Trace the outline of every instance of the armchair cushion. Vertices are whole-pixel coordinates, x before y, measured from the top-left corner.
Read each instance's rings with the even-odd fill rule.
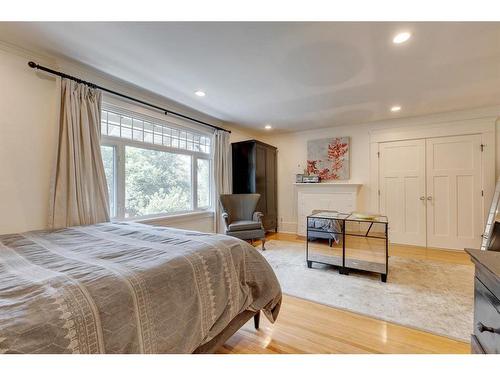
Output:
[[[239,220],[240,221],[235,221],[231,222],[228,226],[228,230],[232,232],[232,231],[251,230],[257,229],[261,229],[261,224],[259,221]]]

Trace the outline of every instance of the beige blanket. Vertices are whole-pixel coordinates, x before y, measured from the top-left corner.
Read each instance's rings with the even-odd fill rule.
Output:
[[[265,259],[251,246],[240,240],[227,236],[177,230],[132,223],[107,223],[97,225],[67,228],[55,231],[33,232],[0,236],[0,353],[189,353],[221,332],[236,315],[246,310],[257,311],[261,309],[272,322],[277,317],[281,300],[281,290],[275,274]]]

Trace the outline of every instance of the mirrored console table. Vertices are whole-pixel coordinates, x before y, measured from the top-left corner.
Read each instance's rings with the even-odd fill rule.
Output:
[[[306,257],[307,267],[312,268],[313,263],[320,263],[339,267],[339,273],[347,275],[350,270],[367,271],[380,274],[383,282],[387,282],[388,270],[388,221],[386,216],[365,217],[362,215],[348,214],[331,211],[319,211],[307,216]],[[329,242],[321,241],[317,240],[326,240]]]

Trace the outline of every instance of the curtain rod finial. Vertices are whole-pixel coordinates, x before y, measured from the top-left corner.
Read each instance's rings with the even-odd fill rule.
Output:
[[[29,61],[28,64],[29,67],[33,68],[37,68],[38,65],[34,62],[33,61]]]

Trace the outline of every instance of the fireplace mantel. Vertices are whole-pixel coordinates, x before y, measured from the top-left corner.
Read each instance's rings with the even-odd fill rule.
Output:
[[[337,185],[338,186],[356,186],[358,187],[363,185],[359,183],[342,182],[330,183],[325,182],[321,183],[322,182],[318,183],[294,183],[294,185],[299,186],[315,186],[317,187],[328,186],[328,187]]]
[[[347,182],[335,182],[333,183],[294,183],[297,194],[297,233],[304,236],[306,233],[306,217],[311,214],[313,210],[335,210],[340,212],[349,213],[357,210],[357,200],[358,190],[363,184]]]

